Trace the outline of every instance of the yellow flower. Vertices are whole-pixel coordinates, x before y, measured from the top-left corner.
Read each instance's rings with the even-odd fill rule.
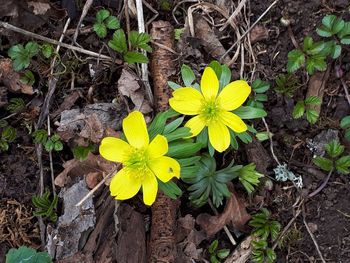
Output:
[[[170,106],[176,111],[182,114],[194,116],[184,126],[191,128],[192,136],[196,136],[207,126],[208,128],[209,140],[211,144],[218,152],[222,152],[228,148],[230,144],[230,133],[228,127],[237,133],[241,133],[247,130],[247,127],[240,117],[231,112],[241,106],[248,97],[251,91],[250,87],[245,80],[241,80],[233,81],[223,88],[218,95],[219,87],[219,81],[213,69],[209,67],[206,67],[202,76],[200,85],[201,92],[192,87],[185,87],[177,89],[173,92],[173,96],[169,101]]]
[[[142,186],[143,196],[143,200],[146,205],[152,205],[156,198],[158,187],[157,178],[164,182],[167,182],[174,177],[180,178],[180,165],[175,159],[165,156],[168,151],[168,143],[166,138],[161,135],[157,135],[149,144],[149,137],[145,121],[141,112],[135,111],[127,116],[123,121],[123,131],[128,143],[120,139],[112,137],[107,137],[103,139],[99,148],[100,154],[106,159],[115,162],[119,162],[123,164],[123,168],[112,178],[110,185],[111,195],[120,200],[125,200],[131,198],[136,195]]]

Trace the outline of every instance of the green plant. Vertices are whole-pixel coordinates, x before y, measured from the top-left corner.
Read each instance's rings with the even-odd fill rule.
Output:
[[[43,194],[42,196],[36,195],[32,196],[32,202],[37,209],[33,214],[36,216],[40,216],[45,217],[52,221],[52,222],[56,222],[57,220],[57,215],[55,211],[57,207],[58,200],[58,196],[54,193],[52,201],[50,198],[50,193],[47,189]]]
[[[248,100],[247,105],[250,106],[263,109],[263,103],[267,101],[267,95],[264,93],[270,88],[270,84],[267,82],[257,79],[252,84],[253,96]]]
[[[35,42],[30,41],[32,42],[28,42],[24,47],[22,44],[18,44],[14,46],[11,47],[8,52],[9,57],[13,60],[13,68],[15,71],[19,71],[28,67],[32,58],[38,54],[39,50],[39,45]]]
[[[250,163],[250,164],[243,166],[238,172],[239,176],[239,180],[249,194],[253,192],[255,187],[260,183],[259,178],[263,177],[264,176],[255,170],[256,166],[254,163]]]
[[[51,263],[53,262],[51,258],[47,252],[37,252],[35,249],[24,246],[22,246],[17,249],[13,248],[8,251],[6,255],[6,259],[5,263]]]
[[[16,129],[10,126],[8,126],[7,121],[6,123],[2,123],[2,126],[4,127],[0,127],[1,128],[3,128],[1,133],[0,144],[0,152],[7,151],[9,148],[9,143],[13,142],[15,140],[17,133]]]
[[[52,45],[47,43],[45,43],[40,46],[40,48],[41,52],[46,59],[47,57],[47,59],[51,57],[54,52],[54,49]]]
[[[276,84],[275,90],[276,92],[289,97],[292,97],[298,88],[299,88],[300,84],[299,78],[294,74],[288,74],[290,73],[286,74],[279,74],[276,78],[275,80]]]
[[[120,27],[120,23],[118,19],[114,16],[111,16],[109,11],[105,9],[102,9],[97,12],[96,16],[96,20],[93,26],[93,28],[98,37],[103,38],[107,36],[107,29],[119,29]]]
[[[24,84],[29,85],[33,85],[35,81],[35,78],[33,72],[29,70],[26,70],[20,78],[20,81]]]
[[[252,260],[257,263],[264,263],[266,262],[271,263],[276,260],[276,256],[275,251],[268,245],[272,242],[276,240],[281,230],[281,226],[279,222],[271,219],[271,214],[266,208],[262,208],[260,213],[253,215],[249,225],[253,227],[252,235],[256,238],[252,242]]]
[[[152,49],[148,44],[150,41],[150,36],[146,33],[139,33],[135,31],[131,31],[128,36],[131,47],[129,51],[127,44],[126,37],[125,33],[123,29],[119,29],[114,32],[112,40],[108,42],[109,47],[121,54],[126,62],[130,64],[135,63],[148,63],[148,58],[140,52],[134,51],[137,49],[142,49],[151,53]]]
[[[344,135],[346,140],[350,141],[350,115],[345,117],[341,120],[340,125],[340,127],[345,130],[345,135]]]
[[[223,249],[217,250],[219,243],[217,239],[216,239],[209,245],[208,250],[208,251],[210,255],[210,263],[220,263],[223,259],[227,258],[230,252],[230,250],[228,249]]]
[[[61,151],[63,149],[63,145],[60,139],[59,135],[55,134],[54,135],[47,139],[47,140],[44,146],[47,152],[48,151]]]
[[[9,102],[9,105],[5,108],[12,113],[14,113],[21,110],[25,107],[25,103],[23,99],[21,98],[11,98]]]
[[[294,107],[292,114],[294,119],[296,119],[300,118],[305,114],[306,114],[306,118],[309,123],[314,124],[315,124],[319,116],[319,115],[315,109],[311,109],[310,106],[317,105],[321,104],[321,101],[319,97],[315,96],[310,96],[305,99],[306,100],[300,101],[298,101]]]
[[[93,149],[93,145],[89,144],[89,145],[85,147],[83,146],[76,146],[72,151],[75,159],[82,161],[86,159],[88,155]]]
[[[341,157],[340,157],[343,153],[345,149],[345,147],[338,142],[340,141],[334,140],[324,146],[327,154],[329,158],[318,156],[313,159],[314,164],[323,170],[328,172],[335,171],[336,171],[341,174],[349,174],[350,172],[349,167],[350,169],[350,155],[345,155]]]
[[[39,130],[34,131],[32,134],[33,139],[35,143],[40,143],[44,145],[45,145],[45,142],[46,144],[48,138],[48,134],[46,130],[42,129],[37,129]]]

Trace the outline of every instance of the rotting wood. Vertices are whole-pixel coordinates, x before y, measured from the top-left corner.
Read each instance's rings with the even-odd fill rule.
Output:
[[[152,215],[150,239],[148,251],[148,262],[165,262],[170,263],[175,262],[176,256],[175,228],[176,218],[176,213],[179,203],[171,199],[159,191],[156,201],[151,207]],[[155,107],[157,112],[167,110],[168,108],[168,102],[171,92],[166,82],[176,73],[176,69],[174,61],[174,54],[163,48],[157,45],[153,45],[153,51],[151,59],[151,70],[154,86]],[[152,23],[151,36],[152,40],[171,49],[174,49],[174,30],[169,22],[161,21],[156,21]]]

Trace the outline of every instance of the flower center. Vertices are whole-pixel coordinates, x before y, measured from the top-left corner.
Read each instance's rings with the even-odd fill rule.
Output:
[[[148,150],[144,148],[138,149],[134,148],[126,162],[125,161],[124,166],[133,170],[134,172],[132,173],[135,178],[138,179],[143,180],[145,175],[149,172],[149,169],[147,165],[149,158],[147,151]]]
[[[202,105],[201,114],[205,119],[207,122],[216,121],[219,115],[219,113],[221,110],[220,106],[219,108],[219,104],[216,99],[217,98],[214,98],[207,101],[204,101]]]

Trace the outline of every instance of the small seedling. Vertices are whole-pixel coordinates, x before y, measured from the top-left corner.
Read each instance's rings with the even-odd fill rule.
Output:
[[[265,262],[271,263],[276,260],[276,252],[268,245],[277,239],[278,236],[281,229],[281,226],[279,222],[271,219],[271,214],[266,208],[262,208],[260,212],[254,215],[249,223],[253,228],[252,234],[257,239],[252,241],[252,260],[257,263],[267,263]]]
[[[270,86],[271,85],[267,82],[257,79],[252,84],[253,96],[248,100],[247,105],[250,106],[263,109],[264,108],[263,103],[267,101],[267,96],[265,93],[269,90]]]
[[[1,133],[0,142],[0,152],[7,151],[9,148],[9,143],[13,142],[16,139],[17,133],[16,129],[10,126],[6,123],[2,123],[3,127],[0,127],[1,128],[3,128]]]
[[[229,256],[230,250],[228,249],[222,249],[218,250],[219,241],[216,239],[209,245],[208,250],[208,251],[210,255],[210,263],[220,263],[222,259],[223,260]]]
[[[33,72],[29,70],[26,70],[20,78],[20,81],[24,84],[29,85],[33,85],[35,82],[35,78]]]
[[[292,74],[279,74],[276,78],[275,80],[276,84],[275,90],[276,92],[289,97],[293,97],[294,93],[296,92],[300,85],[299,79],[296,75]]]
[[[72,151],[75,159],[82,161],[86,159],[89,153],[93,150],[93,146],[91,145],[86,146],[88,147],[80,146],[76,146]]]
[[[122,54],[123,58],[126,62],[130,64],[137,63],[148,63],[148,58],[141,53],[134,50],[138,49],[142,49],[151,53],[152,49],[148,44],[150,41],[150,36],[146,33],[139,33],[135,31],[131,31],[128,36],[131,47],[129,51],[127,44],[126,37],[125,33],[123,29],[119,29],[113,34],[113,38],[108,43],[109,47],[118,52]]]
[[[263,177],[263,175],[256,171],[256,165],[253,163],[252,163],[242,167],[238,172],[239,174],[239,180],[249,194],[251,194],[254,190],[255,187],[260,183],[259,178]]]
[[[105,9],[101,9],[103,10],[99,10],[96,15],[96,21],[94,25],[93,24],[93,28],[98,37],[103,38],[107,36],[107,29],[119,29],[120,27],[120,23],[118,19],[114,16],[111,16],[109,11]]]
[[[43,43],[45,44],[41,45],[40,49],[43,56],[48,59],[49,58],[51,57],[54,52],[54,49],[52,45],[47,43]]]
[[[51,258],[47,252],[37,252],[35,249],[24,246],[22,246],[17,249],[13,248],[8,251],[6,255],[6,259],[5,263],[25,263],[23,262],[30,263],[51,263],[53,262]]]
[[[55,134],[54,135],[47,139],[47,140],[44,146],[47,152],[48,151],[61,151],[63,149],[63,145],[60,139],[59,135]]]
[[[23,99],[21,98],[12,98],[11,100],[10,98],[9,105],[5,108],[12,113],[13,113],[17,112],[21,110],[25,107],[25,103]]]
[[[9,57],[13,60],[13,68],[15,71],[19,71],[28,67],[32,58],[38,54],[39,50],[39,45],[35,42],[28,42],[24,47],[21,43],[11,47],[8,52]]]
[[[306,118],[307,120],[310,124],[314,124],[316,123],[319,116],[319,115],[316,110],[308,108],[311,106],[321,104],[321,101],[319,97],[315,96],[309,96],[303,101],[298,101],[294,107],[293,112],[292,114],[294,119],[298,119],[302,117],[306,114]]]
[[[42,196],[36,195],[32,196],[32,202],[37,209],[33,214],[36,216],[40,216],[45,217],[52,221],[52,222],[56,222],[57,220],[57,215],[55,211],[57,207],[58,199],[58,197],[55,193],[52,200],[50,198],[50,193],[47,189],[44,194]]]
[[[345,117],[341,120],[340,127],[345,130],[345,135],[344,135],[346,140],[350,141],[350,115]]]
[[[323,170],[328,172],[332,171],[336,171],[341,174],[349,174],[350,172],[349,167],[350,169],[350,155],[347,155],[340,157],[343,153],[345,149],[345,147],[338,142],[340,141],[334,140],[327,144],[326,143],[325,149],[327,154],[329,158],[318,156],[313,159],[314,164],[316,165]]]

